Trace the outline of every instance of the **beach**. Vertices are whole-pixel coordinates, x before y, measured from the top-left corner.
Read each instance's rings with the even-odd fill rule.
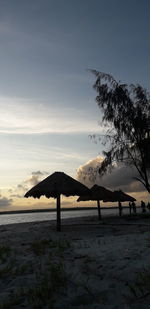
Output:
[[[87,308],[91,309],[96,308],[121,308],[125,309],[130,308],[149,308],[150,294],[150,218],[146,216],[125,216],[121,218],[117,216],[104,218],[99,222],[96,216],[90,217],[62,219],[62,232],[56,232],[56,221],[35,222],[4,225],[0,226],[0,233],[1,237],[0,244],[0,308],[66,308]]]

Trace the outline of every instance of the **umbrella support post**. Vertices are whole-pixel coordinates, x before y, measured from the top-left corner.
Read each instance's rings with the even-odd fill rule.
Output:
[[[61,231],[61,221],[60,206],[60,194],[57,198],[57,231]]]
[[[100,202],[101,201],[97,200],[98,212],[98,217],[100,221],[102,217],[101,216],[101,211]]]
[[[120,218],[122,215],[122,206],[120,200],[118,203],[119,213]]]

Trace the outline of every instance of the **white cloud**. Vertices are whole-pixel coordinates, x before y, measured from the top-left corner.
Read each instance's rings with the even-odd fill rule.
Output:
[[[98,132],[100,133],[101,129],[98,123],[96,116],[92,116],[88,111],[80,110],[75,109],[77,108],[70,108],[61,106],[60,108],[54,106],[54,102],[48,104],[40,102],[39,100],[26,100],[24,99],[0,97],[0,111],[1,109],[0,118],[0,133],[25,133],[29,134],[36,133],[76,133],[85,132],[89,133]]]

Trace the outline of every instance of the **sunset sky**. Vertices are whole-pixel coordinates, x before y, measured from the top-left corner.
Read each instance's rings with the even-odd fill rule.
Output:
[[[23,198],[25,192],[39,181],[55,171],[63,171],[73,177],[82,180],[81,171],[89,166],[94,166],[101,157],[104,146],[100,143],[96,144],[91,141],[89,135],[103,132],[99,122],[101,115],[95,101],[96,93],[92,88],[95,78],[87,69],[94,69],[112,74],[115,78],[128,83],[139,83],[150,91],[150,63],[149,59],[150,51],[150,2],[146,0],[75,0],[0,0],[0,136],[0,210],[6,210],[32,208],[53,205],[54,201],[45,199],[37,200]],[[150,194],[144,192],[144,188],[133,180],[134,173],[120,165],[111,175],[107,175],[104,179],[100,179],[96,182],[113,190],[120,188],[134,195],[139,201],[143,198],[147,202]],[[67,199],[66,205],[73,205],[73,199]]]

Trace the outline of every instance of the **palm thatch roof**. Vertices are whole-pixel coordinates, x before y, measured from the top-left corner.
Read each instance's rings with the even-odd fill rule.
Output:
[[[81,195],[77,200],[78,202],[81,201],[93,200],[94,201],[108,199],[108,200],[113,198],[113,192],[105,188],[106,187],[99,186],[95,184],[92,188],[91,188],[89,193],[85,195]]]
[[[52,197],[56,198],[62,194],[66,196],[72,196],[85,194],[89,192],[89,190],[87,187],[63,172],[55,172],[46,178],[31,189],[25,194],[25,197],[30,197],[39,198],[44,195],[48,198]]]
[[[60,198],[61,194],[65,195],[66,196],[73,196],[77,195],[79,196],[83,194],[87,194],[90,190],[85,186],[76,180],[66,174],[62,172],[55,172],[39,183],[31,189],[25,194],[25,197],[29,197],[40,198],[41,196],[45,196],[48,198],[52,197],[57,199],[56,203],[57,213],[57,231],[61,231],[61,218],[60,209],[61,205]]]
[[[132,202],[137,200],[133,197],[125,193],[121,190],[112,192],[113,193],[112,198],[112,200],[105,199],[104,202],[110,202],[108,201],[113,202],[118,202],[116,201],[123,202],[130,201]]]
[[[100,186],[99,186],[95,184],[92,188],[91,188],[89,193],[85,195],[85,194],[80,196],[77,200],[78,202],[82,201],[86,201],[90,200],[93,201],[97,201],[98,213],[98,217],[100,221],[102,217],[101,215],[101,212],[100,201],[106,199],[111,200],[113,197],[113,193],[109,190],[104,187]]]

